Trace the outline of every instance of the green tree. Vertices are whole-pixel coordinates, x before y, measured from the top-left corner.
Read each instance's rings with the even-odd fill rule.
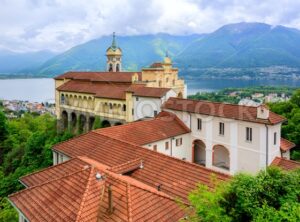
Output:
[[[239,174],[233,177],[229,182],[217,184],[213,190],[203,185],[199,185],[196,190],[189,195],[189,199],[192,205],[194,214],[190,216],[191,221],[299,221],[300,215],[299,207],[300,205],[299,199],[300,195],[300,170],[296,171],[286,172],[276,168],[269,168],[265,171],[261,171],[256,175]]]
[[[6,138],[7,134],[7,120],[5,115],[1,110],[0,113],[0,145],[2,141]]]
[[[93,126],[93,130],[94,129],[102,128],[103,126],[102,127],[102,122],[99,116],[96,116]]]

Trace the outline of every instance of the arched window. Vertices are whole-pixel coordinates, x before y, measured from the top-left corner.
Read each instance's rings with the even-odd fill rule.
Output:
[[[228,170],[229,170],[230,166],[230,155],[228,149],[221,145],[215,145],[213,148],[213,166],[214,166]]]
[[[61,104],[65,104],[65,98],[64,94],[61,94]]]
[[[109,103],[109,107],[112,111],[113,107],[113,104],[111,103]]]
[[[117,64],[116,67],[116,72],[119,72],[120,71],[119,64]]]
[[[126,109],[126,105],[124,104],[122,108],[122,109],[125,113]]]
[[[112,64],[109,64],[109,72],[112,72],[113,71],[113,67]]]

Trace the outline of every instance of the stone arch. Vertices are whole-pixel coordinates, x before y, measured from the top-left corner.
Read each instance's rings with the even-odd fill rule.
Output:
[[[78,126],[79,130],[80,133],[85,131],[86,122],[87,120],[85,115],[81,114],[79,116],[79,128]]]
[[[78,96],[78,107],[82,107],[83,103],[82,105],[82,96]]]
[[[193,162],[198,164],[203,165],[205,166],[206,162],[206,148],[205,143],[201,140],[199,140],[197,139],[193,141]]]
[[[61,104],[65,104],[65,95],[63,94],[61,94],[60,101]]]
[[[230,168],[230,155],[229,151],[225,146],[221,145],[215,145],[213,148],[213,166],[215,166],[224,169],[229,170]]]
[[[72,112],[71,115],[71,125],[72,129],[76,128],[77,120],[77,116],[75,112]]]
[[[95,123],[95,118],[96,117],[93,116],[89,117],[88,126],[89,130],[92,130],[93,129],[94,121]]]
[[[108,127],[112,126],[111,125],[111,123],[107,120],[103,120],[102,123],[103,128]]]
[[[62,125],[64,130],[68,128],[68,115],[67,111],[63,110],[65,111],[62,111],[61,117],[62,121]]]
[[[88,108],[88,98],[85,96],[83,96],[82,108],[86,108],[84,109]]]

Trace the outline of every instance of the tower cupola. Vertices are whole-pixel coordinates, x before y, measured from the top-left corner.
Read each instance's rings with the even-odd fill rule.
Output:
[[[113,38],[111,46],[106,50],[107,64],[107,71],[112,72],[118,72],[122,70],[122,60],[121,62],[122,56],[122,52],[121,48],[117,46],[115,32],[113,34]]]

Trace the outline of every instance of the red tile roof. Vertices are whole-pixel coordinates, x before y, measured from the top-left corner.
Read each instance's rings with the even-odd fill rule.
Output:
[[[80,80],[84,80],[102,82],[114,82],[127,83],[131,83],[132,81],[132,77],[134,74],[138,74],[139,78],[140,81],[141,79],[141,72],[68,72],[63,74],[56,77],[54,78],[57,80],[67,79]]]
[[[287,151],[295,147],[296,145],[294,143],[287,140],[283,138],[281,138],[280,143],[280,149],[283,151]]]
[[[271,164],[271,165],[280,167],[281,168],[285,170],[290,170],[299,169],[300,167],[300,162],[291,160],[288,160],[284,158],[276,157]]]
[[[84,81],[73,80],[69,81],[57,88],[57,90],[67,92],[72,92],[85,93],[92,94],[96,97],[105,98],[119,99],[123,99],[124,101],[126,94],[126,92],[130,85],[128,84],[105,83],[90,82],[86,81],[85,81]]]
[[[229,104],[214,102],[198,100],[194,100],[177,98],[170,98],[163,104],[163,108],[172,110],[183,111],[207,115],[232,119],[251,122],[266,124],[277,124],[282,122],[286,120],[285,118],[281,116],[270,111],[268,119],[261,119],[257,118],[257,107],[244,106],[232,104]]]
[[[67,175],[46,182],[11,195],[9,198],[13,203],[31,222],[42,221],[88,221],[92,222],[103,221],[177,221],[184,217],[184,212],[176,203],[175,199],[161,192],[130,177],[119,175],[104,169],[102,165],[88,158],[82,157],[81,159],[85,161],[86,166],[81,169]],[[113,212],[108,211],[109,202],[108,193],[108,187],[111,187],[112,195]],[[66,164],[53,166],[61,169],[67,166],[70,162]],[[102,179],[97,181],[96,177],[97,172],[102,174]]]
[[[106,165],[112,167],[123,164],[127,162],[135,160],[139,158],[143,160],[143,169],[136,170],[130,174],[131,177],[155,188],[160,184],[163,192],[171,196],[181,198],[186,200],[188,193],[200,182],[212,186],[211,181],[211,175],[215,174],[218,179],[223,180],[228,180],[230,176],[210,170],[202,166],[184,161],[144,148],[135,145],[120,139],[115,139],[93,131],[83,135],[82,135],[66,142],[61,143],[53,147],[53,150],[63,153],[69,157],[86,156],[98,162]]]
[[[170,91],[172,89],[168,88],[164,88],[150,87],[132,87],[126,90],[128,91],[132,91],[133,93],[133,95],[138,96],[145,97],[160,98],[166,95],[166,93]],[[132,86],[134,86],[133,84]]]
[[[81,160],[76,158],[77,159],[72,159],[63,163],[59,165],[52,166],[40,171],[36,172],[30,174],[20,178],[21,182],[28,187],[34,186],[45,183],[46,182],[50,180],[54,180],[56,179],[75,172],[83,168],[83,166],[87,164],[85,162]]]
[[[151,143],[157,141],[170,138],[191,132],[180,119],[175,115],[165,112],[154,119],[141,121],[133,122],[123,125],[116,126],[105,128],[99,129],[94,131],[95,133],[107,136],[112,138],[119,139],[138,145],[143,145]]]
[[[166,95],[167,92],[172,89],[164,88],[147,87],[143,84],[128,84],[124,83],[104,82],[97,82],[77,80],[71,80],[56,88],[58,91],[71,92],[85,93],[92,94],[96,97],[105,98],[120,99],[124,100],[126,96],[126,92],[133,92],[133,95],[138,96],[145,97],[160,98]]]

